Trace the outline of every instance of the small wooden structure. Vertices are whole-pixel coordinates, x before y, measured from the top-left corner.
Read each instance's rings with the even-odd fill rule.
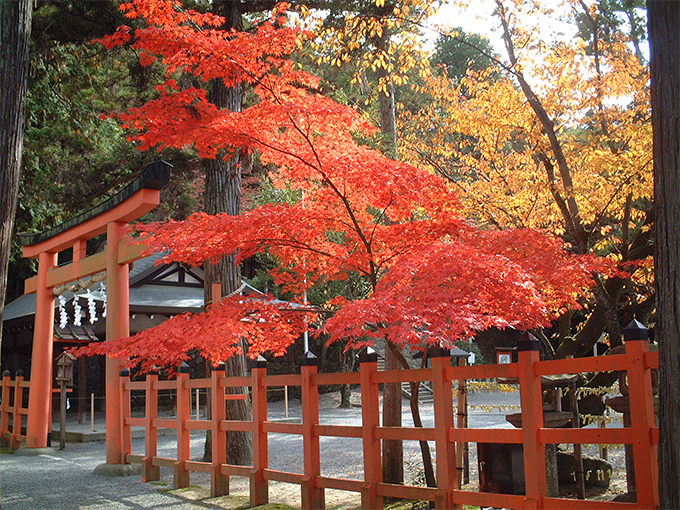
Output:
[[[63,352],[56,358],[56,380],[60,388],[60,450],[65,449],[66,419],[67,387],[73,386],[73,372],[74,364],[76,357],[67,352]]]

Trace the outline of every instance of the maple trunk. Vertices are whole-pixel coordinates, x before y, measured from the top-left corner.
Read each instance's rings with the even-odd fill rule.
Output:
[[[680,312],[678,306],[680,287],[680,233],[677,228],[680,221],[680,148],[678,122],[680,115],[680,66],[677,59],[680,54],[680,3],[674,2],[649,1],[647,5],[650,48],[651,52],[651,90],[654,166],[654,191],[656,212],[655,233],[655,281],[657,296],[657,311],[656,334],[658,339],[660,356],[659,413],[660,440],[659,445],[659,489],[661,508],[680,508],[680,443],[677,433],[677,425],[680,421]]]
[[[0,320],[3,315],[12,238],[18,193],[25,120],[25,109],[29,60],[29,43],[31,27],[32,1],[28,0],[0,1],[0,92],[0,157]],[[0,330],[0,346],[2,338]]]
[[[205,211],[209,214],[226,213],[232,215],[239,215],[241,206],[241,171],[238,153],[236,157],[226,161],[221,159],[206,159],[203,163],[205,171]],[[205,262],[204,294],[206,302],[211,300],[212,282],[221,282],[224,296],[237,292],[241,284],[240,266],[234,264],[235,255],[222,257],[217,263]],[[221,79],[214,79],[209,86],[209,101],[220,108],[225,108],[231,111],[241,111],[243,91],[241,86],[227,87]],[[245,465],[252,463],[252,436],[245,432],[227,432],[227,459],[230,464]],[[234,29],[242,30],[241,12],[237,1],[214,1],[214,12],[225,18],[224,30]],[[245,354],[246,345],[242,339],[243,353],[225,360],[225,376],[243,376],[248,375]],[[227,420],[251,420],[251,411],[246,400],[231,400],[226,403]],[[207,436],[205,452],[208,458],[210,438]],[[246,390],[241,388],[240,393]]]
[[[386,483],[399,484],[403,483],[403,444],[401,440],[383,440],[383,481]],[[390,427],[388,426],[400,427],[402,424],[402,392],[400,383],[385,383],[383,389],[383,426]],[[398,359],[390,347],[386,344],[385,353],[385,370],[398,370],[402,368]]]
[[[379,66],[376,72],[379,84],[384,83],[387,89],[378,91],[382,138],[381,151],[392,159],[398,159],[396,121],[394,95],[394,88],[389,78],[389,72],[385,67]],[[403,464],[403,442],[396,440],[383,440],[383,479],[385,483],[402,484],[404,479]],[[383,390],[383,426],[402,426],[402,392],[401,385],[397,383],[386,383]],[[385,347],[385,370],[397,370],[401,368],[399,361],[388,345]],[[389,30],[385,27],[382,35],[375,42],[377,51],[387,54],[389,45]]]
[[[348,384],[342,384],[340,390],[340,401],[339,408],[351,408],[351,386]],[[340,352],[342,372],[353,372],[353,364],[351,361],[351,353],[344,350]]]

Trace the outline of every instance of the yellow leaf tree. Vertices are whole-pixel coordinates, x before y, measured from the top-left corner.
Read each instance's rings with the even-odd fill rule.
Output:
[[[554,356],[585,355],[604,334],[612,346],[621,344],[621,325],[635,317],[647,321],[654,307],[649,288],[650,263],[643,261],[652,254],[651,225],[653,221],[652,142],[649,106],[648,69],[635,50],[631,37],[600,10],[599,2],[567,1],[565,11],[554,12],[548,7],[552,2],[494,0],[495,18],[507,54],[484,71],[471,71],[458,83],[443,74],[432,74],[426,85],[432,100],[426,108],[402,114],[401,158],[428,167],[449,179],[465,206],[468,215],[489,228],[526,227],[548,230],[564,237],[578,254],[592,252],[627,262],[637,261],[630,277],[600,278],[587,314],[579,321],[565,313],[553,338],[542,337]],[[540,23],[560,15],[562,24],[573,27],[574,37],[545,38],[553,32]]]

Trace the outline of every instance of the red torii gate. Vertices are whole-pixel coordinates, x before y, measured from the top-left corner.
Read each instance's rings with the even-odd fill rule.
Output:
[[[141,174],[120,192],[101,204],[52,229],[37,234],[21,235],[25,258],[39,258],[38,275],[25,281],[25,294],[36,292],[36,304],[30,380],[29,406],[25,448],[46,448],[51,425],[50,406],[52,395],[53,336],[55,299],[53,288],[106,270],[107,276],[107,307],[106,340],[129,336],[129,263],[141,257],[144,247],[139,245],[128,245],[122,242],[123,232],[128,223],[153,210],[160,203],[160,191],[169,181],[171,165],[162,161],[149,164]],[[106,358],[106,435],[107,465],[126,464],[122,453],[121,408],[119,382],[120,361]],[[105,233],[108,237],[105,251],[86,257],[87,240]],[[72,263],[61,266],[56,265],[58,253],[73,247]]]

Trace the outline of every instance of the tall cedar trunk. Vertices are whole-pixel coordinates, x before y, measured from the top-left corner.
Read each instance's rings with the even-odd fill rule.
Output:
[[[659,450],[659,487],[661,508],[674,509],[680,508],[680,438],[678,431],[680,420],[680,235],[678,228],[680,221],[680,132],[678,124],[680,120],[680,3],[672,1],[657,1],[651,0],[647,3],[649,36],[651,55],[651,100],[652,108],[655,197],[655,279],[657,298],[656,336],[658,340],[660,353],[659,418],[660,437]]]
[[[29,60],[29,45],[31,25],[32,0],[1,0],[0,5],[0,322],[3,315],[14,221],[17,202],[25,121],[25,109]],[[0,347],[3,333],[0,329]]]
[[[206,177],[205,186],[205,211],[209,214],[226,213],[234,216],[240,213],[241,197],[241,166],[238,155],[229,161],[219,160],[203,160]],[[219,262],[212,264],[205,262],[205,298],[207,303],[211,298],[211,286],[214,281],[222,282],[223,295],[227,295],[236,291],[241,286],[241,276],[240,267],[234,264],[234,256],[222,258]],[[230,464],[245,465],[252,463],[252,436],[245,432],[228,432],[227,437],[227,459]],[[241,87],[227,88],[222,80],[214,80],[210,83],[209,100],[216,106],[234,111],[241,111],[243,91]],[[239,3],[232,0],[214,0],[214,12],[225,18],[224,30],[243,30]],[[246,400],[232,400],[226,402],[227,420],[250,420],[252,415]],[[225,361],[225,376],[243,376],[247,374],[244,342],[244,352],[240,355],[236,355]],[[235,389],[240,393],[246,389]]]

